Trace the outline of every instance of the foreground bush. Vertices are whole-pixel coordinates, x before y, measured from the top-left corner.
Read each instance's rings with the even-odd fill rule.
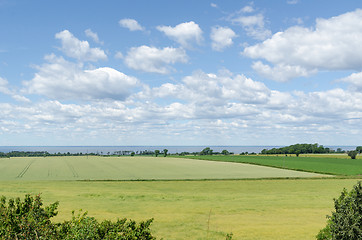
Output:
[[[328,216],[327,226],[318,233],[317,238],[319,240],[353,240],[362,239],[362,189],[361,182],[358,182],[349,193],[345,188],[338,199],[334,199],[335,211],[336,212],[332,212],[332,216]]]
[[[0,239],[8,240],[19,239],[34,239],[61,240],[65,239],[80,240],[92,240],[105,239],[109,240],[113,239],[118,240],[149,240],[156,239],[151,235],[150,226],[153,220],[151,219],[144,222],[136,223],[135,221],[124,219],[118,219],[115,223],[108,220],[99,223],[94,217],[89,217],[86,212],[82,214],[80,212],[76,217],[73,211],[73,216],[71,220],[60,223],[52,223],[49,219],[57,215],[58,201],[46,207],[41,206],[43,205],[40,195],[33,197],[26,195],[23,202],[19,198],[13,199],[9,199],[7,204],[5,196],[0,198]]]

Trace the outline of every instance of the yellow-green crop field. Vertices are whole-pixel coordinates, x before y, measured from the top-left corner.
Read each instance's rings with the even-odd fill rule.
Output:
[[[46,204],[60,200],[59,215],[54,221],[61,221],[71,218],[71,211],[80,209],[87,210],[90,216],[94,216],[98,219],[113,219],[126,217],[138,220],[143,220],[154,217],[154,222],[151,227],[155,236],[159,239],[225,239],[226,233],[232,232],[235,239],[249,240],[254,239],[273,240],[286,239],[295,240],[312,239],[325,224],[326,220],[325,216],[330,213],[333,208],[333,198],[338,196],[344,187],[349,189],[356,183],[357,179],[291,179],[279,180],[228,180],[206,181],[98,181],[94,182],[76,181],[0,181],[1,195],[12,197],[22,196],[26,193],[36,194],[41,193]]]
[[[166,157],[86,157],[38,157],[6,158],[0,159],[0,180],[168,180],[207,179],[234,179],[257,178],[269,178],[320,177],[324,175],[268,167],[237,163],[208,161]]]
[[[274,168],[266,168],[262,171],[249,168],[244,172],[256,171],[253,174],[261,174],[254,180],[248,175],[248,180],[242,179],[243,171],[234,169],[251,166],[238,163],[230,163],[230,169],[224,165],[212,165],[226,163],[184,159],[160,158],[135,157],[131,158],[110,158],[100,157],[62,158],[51,157],[47,158],[0,159],[0,194],[8,197],[23,197],[26,193],[41,194],[45,204],[60,201],[59,214],[53,221],[62,221],[71,218],[71,210],[87,210],[89,214],[100,220],[104,219],[129,218],[139,221],[154,218],[151,228],[157,239],[224,239],[227,233],[233,233],[233,239],[269,239],[314,239],[319,230],[326,225],[326,217],[333,209],[333,198],[338,197],[343,188],[351,188],[359,179],[320,178],[316,175],[306,175],[302,178],[291,176],[287,179],[274,179],[269,174],[268,179],[261,179],[268,169],[273,172]],[[143,181],[102,181],[105,175],[110,177],[105,179],[116,179],[115,176],[129,176],[129,180],[142,179]],[[209,174],[214,175],[216,180],[199,180],[201,179],[214,179]],[[85,181],[81,179],[96,179],[99,181]],[[177,179],[177,181],[166,181],[161,179]],[[182,177],[195,180],[183,181]],[[197,176],[199,170],[201,178],[191,177]],[[231,180],[220,180],[229,176]],[[157,179],[157,181],[148,181],[144,179]],[[8,161],[14,161],[13,167]],[[116,163],[124,160],[123,164]]]

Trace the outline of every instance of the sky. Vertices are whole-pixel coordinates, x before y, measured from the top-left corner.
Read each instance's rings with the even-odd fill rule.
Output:
[[[174,0],[122,0],[76,0],[51,1],[45,0],[0,0],[0,146],[130,146],[134,145],[165,146],[219,145],[228,146],[275,146],[299,143],[318,143],[324,145],[362,145],[362,2],[358,0],[341,1],[337,0],[256,0],[252,1],[216,0]]]

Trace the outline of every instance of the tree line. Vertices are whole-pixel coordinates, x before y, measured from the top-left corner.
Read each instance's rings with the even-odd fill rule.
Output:
[[[331,149],[322,145],[316,143],[314,144],[296,144],[279,148],[265,149],[261,150],[261,154],[295,154],[297,155],[302,154],[306,154],[311,153],[311,154],[332,153],[348,153],[349,151],[342,150],[341,148],[337,148],[337,150]],[[358,153],[362,153],[362,146],[358,146],[355,151]]]
[[[138,155],[143,156],[154,155],[158,156],[160,154],[167,156],[168,155],[168,151],[169,150],[165,149],[162,151],[158,150],[152,151],[148,150],[140,151],[132,151],[128,150],[124,151],[116,151],[112,153],[109,152],[105,153],[101,151],[102,152],[98,152],[84,153],[81,152],[77,153],[72,153],[68,152],[64,153],[59,152],[57,153],[50,153],[46,151],[18,151],[4,152],[0,152],[0,158],[21,157],[38,157],[59,156],[133,156]]]

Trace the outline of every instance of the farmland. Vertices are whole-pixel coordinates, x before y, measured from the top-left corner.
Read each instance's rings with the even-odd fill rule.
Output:
[[[115,219],[120,216],[139,220],[154,218],[153,230],[158,239],[207,239],[207,235],[212,239],[225,239],[226,233],[233,232],[235,239],[249,240],[254,239],[276,240],[283,239],[312,239],[325,224],[326,220],[325,216],[330,213],[333,207],[333,198],[339,195],[344,186],[350,189],[357,180],[343,179],[295,179],[279,180],[230,180],[208,181],[132,181],[110,182],[98,181],[94,182],[78,181],[0,181],[1,194],[8,196],[22,196],[26,193],[36,194],[41,193],[45,203],[51,203],[59,199],[60,203],[58,221],[70,219],[72,210],[84,209],[88,211],[90,215],[100,219]]]
[[[105,219],[130,218],[138,221],[154,218],[154,222],[151,227],[155,236],[159,239],[225,239],[226,234],[232,232],[235,239],[312,239],[326,223],[325,215],[330,214],[333,207],[333,198],[338,196],[344,187],[350,189],[358,179],[339,179],[319,174],[231,162],[223,162],[228,159],[257,160],[257,156],[217,156],[211,161],[166,157],[83,157],[39,157],[0,159],[0,194],[9,197],[23,197],[25,193],[41,194],[46,204],[60,200],[59,214],[54,221],[70,219],[72,210],[84,209],[88,211],[89,215],[101,220]],[[266,162],[272,159],[290,167],[287,162],[306,161],[305,166],[309,164],[310,157],[268,157],[258,158]],[[358,168],[358,163],[347,165],[342,175],[348,175],[352,168]],[[326,161],[324,168],[333,169]],[[338,164],[335,159],[330,165]],[[342,162],[349,159],[339,158]],[[322,170],[319,172],[331,172]]]
[[[0,159],[0,180],[171,180],[206,179],[234,179],[257,178],[270,178],[319,177],[322,175],[317,174],[279,169],[253,165],[222,162],[194,160],[178,158],[150,157],[76,157],[40,157],[6,158]]]
[[[362,160],[361,156],[357,156],[357,159],[352,159],[346,155],[323,155],[311,154],[309,155],[302,155],[298,157],[294,156],[287,156],[282,155],[278,156],[256,155],[250,155],[246,156],[236,155],[220,156],[222,155],[208,156],[191,156],[187,158],[208,160],[215,161],[228,162],[247,163],[281,168],[313,172],[347,176],[360,175],[362,174]]]

